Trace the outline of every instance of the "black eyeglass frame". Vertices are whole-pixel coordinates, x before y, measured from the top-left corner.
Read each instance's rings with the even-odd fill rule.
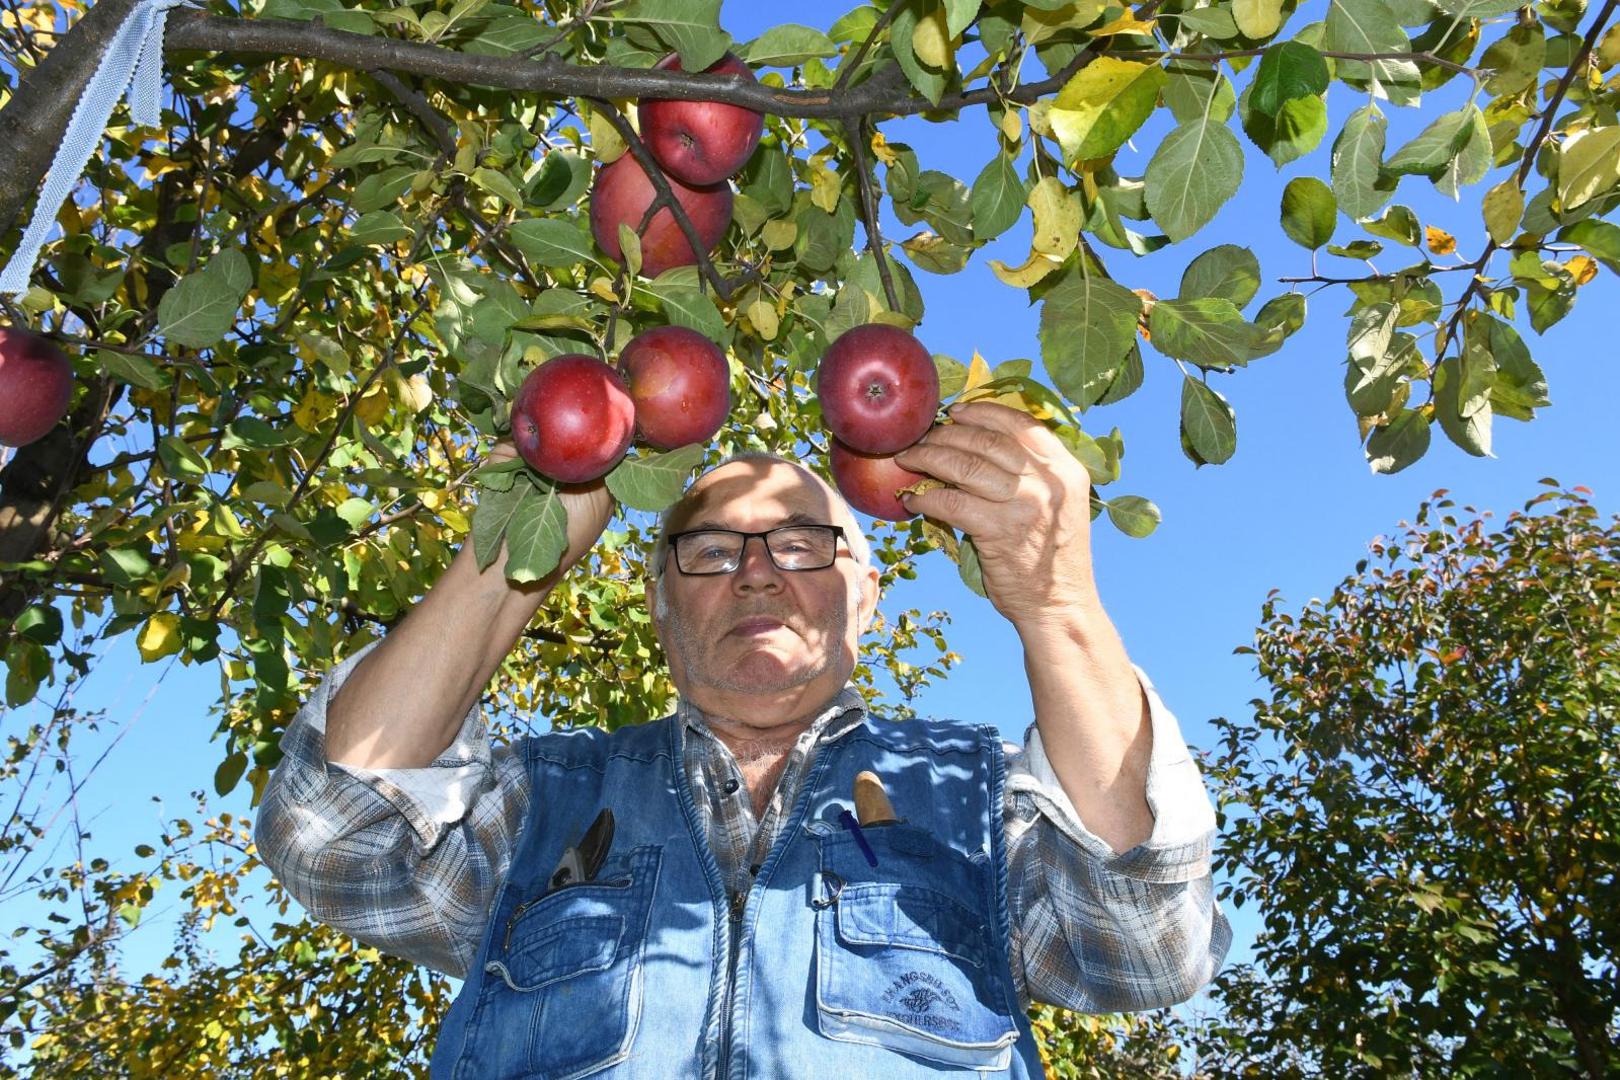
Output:
[[[769,530],[753,532],[711,527],[687,530],[667,536],[663,562],[659,569],[662,573],[674,556],[674,564],[680,573],[687,576],[720,576],[734,574],[741,568],[749,539],[759,538],[773,567],[784,573],[811,572],[830,568],[837,563],[840,541],[845,551],[849,551],[847,535],[843,527],[833,524],[800,522],[775,527]],[[815,567],[790,568],[781,566],[769,545],[768,536],[778,532],[807,528],[830,529],[834,534],[833,558],[826,564]],[[736,565],[728,570],[690,572],[681,567],[676,552],[677,542],[684,537],[705,533],[722,533],[742,537],[742,543],[738,550]]]

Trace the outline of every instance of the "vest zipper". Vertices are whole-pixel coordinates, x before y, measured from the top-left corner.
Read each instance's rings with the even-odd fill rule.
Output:
[[[732,1030],[732,1008],[740,947],[741,928],[746,901],[746,893],[735,890],[731,893],[729,908],[729,929],[728,974],[722,1014],[721,1048],[719,1058],[719,1077],[725,1077],[729,1072],[730,1049]]]

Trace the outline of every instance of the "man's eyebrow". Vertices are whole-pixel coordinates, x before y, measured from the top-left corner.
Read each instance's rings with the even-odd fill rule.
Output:
[[[819,524],[825,524],[814,515],[804,511],[797,511],[783,518],[780,525]],[[730,525],[713,519],[706,519],[691,525],[696,529],[714,529],[734,531]]]

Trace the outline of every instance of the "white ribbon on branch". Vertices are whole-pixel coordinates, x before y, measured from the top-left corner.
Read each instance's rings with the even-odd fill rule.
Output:
[[[32,217],[20,243],[0,275],[0,295],[14,295],[26,291],[35,262],[62,205],[71,192],[100,141],[117,101],[128,93],[130,117],[139,126],[157,126],[160,121],[163,36],[168,9],[184,4],[191,6],[194,0],[139,0],[106,49],[93,76],[80,97],[46,177]]]

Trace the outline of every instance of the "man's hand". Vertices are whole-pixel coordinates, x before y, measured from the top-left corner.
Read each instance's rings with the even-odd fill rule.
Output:
[[[554,576],[559,577],[585,556],[600,537],[613,513],[615,501],[602,478],[585,484],[557,486],[559,498],[567,514],[568,545]],[[489,463],[494,464],[518,458],[518,453],[511,438],[502,438],[495,443],[489,455]]]
[[[895,456],[898,464],[953,486],[902,497],[905,506],[971,535],[978,554],[986,594],[995,607],[1019,629],[1029,629],[1064,612],[1098,610],[1101,606],[1094,580],[1091,553],[1090,479],[1084,467],[1052,432],[1028,414],[991,402],[973,402],[951,408],[952,424],[936,425],[918,443]]]

